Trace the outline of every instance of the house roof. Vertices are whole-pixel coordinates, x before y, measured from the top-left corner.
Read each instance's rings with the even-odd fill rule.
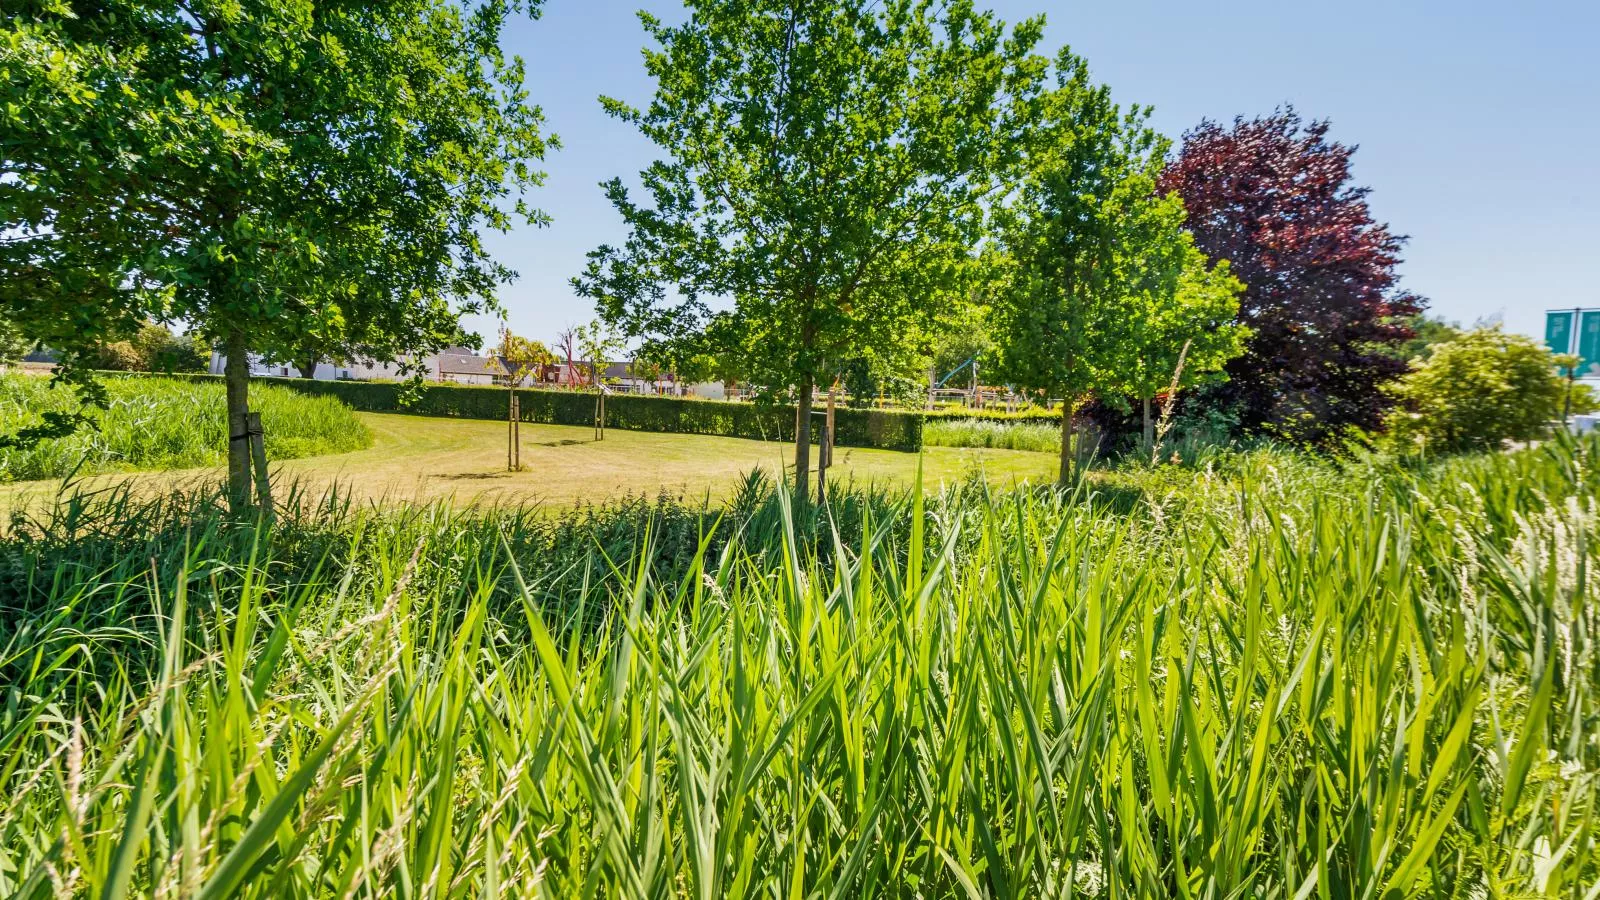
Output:
[[[605,363],[601,374],[602,378],[612,379],[637,378],[642,377],[634,374],[631,370],[633,364],[629,361],[614,361]],[[573,360],[573,366],[579,371],[586,374],[590,371],[591,364],[585,360]],[[663,381],[673,381],[672,374],[663,370],[658,377]],[[564,366],[564,362],[558,364]]]
[[[438,354],[436,362],[436,374],[471,374],[480,375],[485,374],[494,375],[505,374],[497,358],[479,356],[469,352],[445,352]]]

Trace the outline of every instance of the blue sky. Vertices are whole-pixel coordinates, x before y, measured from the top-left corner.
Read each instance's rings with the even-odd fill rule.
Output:
[[[1354,164],[1357,181],[1371,186],[1374,214],[1409,238],[1401,284],[1429,298],[1434,313],[1463,322],[1499,315],[1509,329],[1541,335],[1544,309],[1600,304],[1600,3],[1559,0],[1525,2],[1350,0],[1341,3],[1109,0],[1093,3],[994,0],[990,5],[1010,23],[1043,11],[1047,18],[1044,51],[1070,44],[1121,102],[1153,105],[1155,126],[1174,138],[1203,118],[1254,116],[1290,101],[1308,118],[1330,118],[1335,139],[1360,146]],[[547,229],[527,227],[489,239],[492,251],[522,275],[501,293],[513,330],[540,339],[592,318],[592,309],[567,284],[593,246],[623,239],[624,227],[597,185],[611,176],[631,176],[656,156],[652,145],[601,112],[596,97],[605,93],[642,106],[653,92],[638,54],[646,41],[634,13],[642,7],[670,20],[682,14],[678,4],[629,0],[547,0],[541,19],[513,23],[506,48],[527,60],[529,91],[564,144],[546,160],[548,183],[529,197],[555,219]],[[493,322],[469,323],[492,340]]]

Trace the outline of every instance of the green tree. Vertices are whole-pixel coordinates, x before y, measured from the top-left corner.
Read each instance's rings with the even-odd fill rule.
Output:
[[[144,371],[157,372],[193,372],[204,371],[208,368],[210,360],[209,346],[198,333],[192,332],[182,335],[175,335],[167,326],[154,322],[147,322],[127,341],[138,358],[138,368]]]
[[[1423,360],[1434,345],[1458,339],[1464,332],[1460,324],[1425,314],[1419,314],[1406,320],[1405,324],[1413,336],[1398,345],[1395,352],[1405,360]]]
[[[1182,202],[1174,196],[1158,197],[1155,188],[1168,142],[1147,126],[1148,111],[1136,107],[1124,113],[1112,102],[1108,87],[1093,85],[1084,60],[1063,49],[1056,62],[1056,88],[1043,97],[1042,122],[1030,141],[1029,175],[998,217],[1002,254],[996,266],[992,324],[1001,376],[1028,392],[1064,400],[1059,481],[1069,484],[1087,449],[1076,437],[1076,412],[1095,392],[1117,390],[1135,365],[1139,334],[1153,318],[1144,311],[1151,302],[1170,302],[1188,257],[1175,229],[1182,220]]]
[[[624,245],[598,247],[574,285],[632,338],[694,342],[715,315],[708,302],[719,297],[733,305],[720,330],[724,349],[740,349],[747,378],[768,397],[795,396],[801,421],[809,421],[814,386],[829,383],[850,359],[903,359],[908,337],[925,329],[941,296],[969,272],[969,250],[981,237],[985,206],[1012,163],[1032,107],[1013,101],[1036,93],[1047,63],[1030,51],[1039,39],[1043,20],[1030,20],[1012,30],[964,0],[943,6],[921,0],[689,0],[689,20],[676,26],[642,14],[646,32],[660,47],[646,51],[646,69],[658,84],[652,103],[642,110],[603,98],[608,113],[636,126],[668,155],[640,173],[648,203],[637,202],[616,179],[605,187],[631,231]],[[796,495],[805,496],[810,458],[809,428],[795,435]]]
[[[21,326],[63,352],[64,377],[84,383],[79,360],[112,334],[132,332],[143,321],[190,323],[225,353],[230,422],[229,481],[236,504],[248,504],[251,467],[243,425],[248,411],[248,355],[297,360],[308,345],[340,356],[399,360],[437,350],[458,336],[460,314],[494,307],[493,291],[513,273],[488,257],[478,236],[482,227],[505,229],[516,217],[543,221],[519,196],[541,176],[528,166],[546,150],[539,111],[525,100],[521,61],[503,57],[498,38],[511,9],[504,0],[461,5],[445,0],[322,3],[311,0],[23,0],[9,7],[0,32],[0,231],[0,301]],[[263,471],[256,472],[261,498],[270,502]]]
[[[1498,449],[1507,441],[1527,441],[1542,435],[1551,420],[1560,416],[1565,390],[1549,349],[1534,339],[1493,328],[1480,328],[1434,346],[1430,355],[1405,376],[1394,391],[1400,405],[1389,418],[1389,430],[1394,441],[1403,448],[1442,452]]]
[[[516,335],[507,328],[502,328],[499,344],[495,351],[505,369],[509,385],[514,389],[522,384],[530,376],[542,381],[545,369],[557,362],[556,356],[541,342]]]
[[[1156,229],[1136,244],[1143,252],[1144,286],[1128,306],[1133,317],[1122,334],[1123,346],[1118,349],[1118,368],[1109,379],[1141,405],[1143,447],[1153,449],[1156,437],[1151,403],[1160,393],[1176,391],[1219,378],[1226,363],[1242,353],[1249,330],[1236,322],[1243,285],[1230,274],[1226,259],[1212,266],[1188,233],[1181,230],[1182,210],[1165,203],[1155,206],[1161,215]]]

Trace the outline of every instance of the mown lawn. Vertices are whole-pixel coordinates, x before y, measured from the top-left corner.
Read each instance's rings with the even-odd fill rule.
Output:
[[[753,468],[777,474],[793,453],[789,444],[735,438],[607,430],[604,440],[596,441],[590,427],[522,425],[522,472],[506,471],[506,425],[499,422],[362,413],[357,415],[375,436],[371,448],[344,454],[285,461],[273,465],[279,480],[299,482],[318,493],[335,482],[357,499],[389,501],[448,498],[471,504],[543,502],[564,506],[628,495],[667,493],[722,498]],[[992,449],[929,447],[920,458],[929,491],[980,472],[994,485],[1050,480],[1057,464],[1052,454]],[[839,447],[830,477],[845,482],[907,485],[917,476],[918,454]],[[160,490],[222,476],[219,467],[96,478],[90,483],[107,484],[134,479],[143,487]],[[0,486],[0,506],[8,508],[54,496],[60,487],[56,480]]]

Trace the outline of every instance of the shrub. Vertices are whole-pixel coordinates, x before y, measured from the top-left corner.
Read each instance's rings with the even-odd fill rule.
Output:
[[[1395,392],[1401,407],[1388,419],[1392,438],[1403,451],[1422,447],[1431,452],[1455,452],[1478,449],[1498,449],[1507,441],[1527,441],[1544,434],[1549,421],[1559,417],[1566,386],[1556,372],[1550,351],[1532,338],[1484,327],[1434,345],[1426,359],[1403,378]]]
[[[215,465],[224,461],[226,450],[226,416],[223,385],[218,381],[151,377],[107,378],[108,409],[91,411],[94,427],[83,427],[69,437],[43,441],[34,447],[0,449],[0,482],[62,477],[76,470],[83,473],[141,469],[163,469]],[[260,385],[253,393],[253,405],[261,414],[269,458],[282,459],[349,451],[371,446],[372,435],[347,406],[334,398],[311,397],[274,385]],[[0,375],[0,434],[39,423],[42,412],[76,410],[77,398],[65,389],[52,389],[47,379],[22,375]]]
[[[144,359],[138,350],[130,341],[118,341],[99,345],[94,351],[94,366],[102,370],[124,372],[139,371],[144,369]]]

